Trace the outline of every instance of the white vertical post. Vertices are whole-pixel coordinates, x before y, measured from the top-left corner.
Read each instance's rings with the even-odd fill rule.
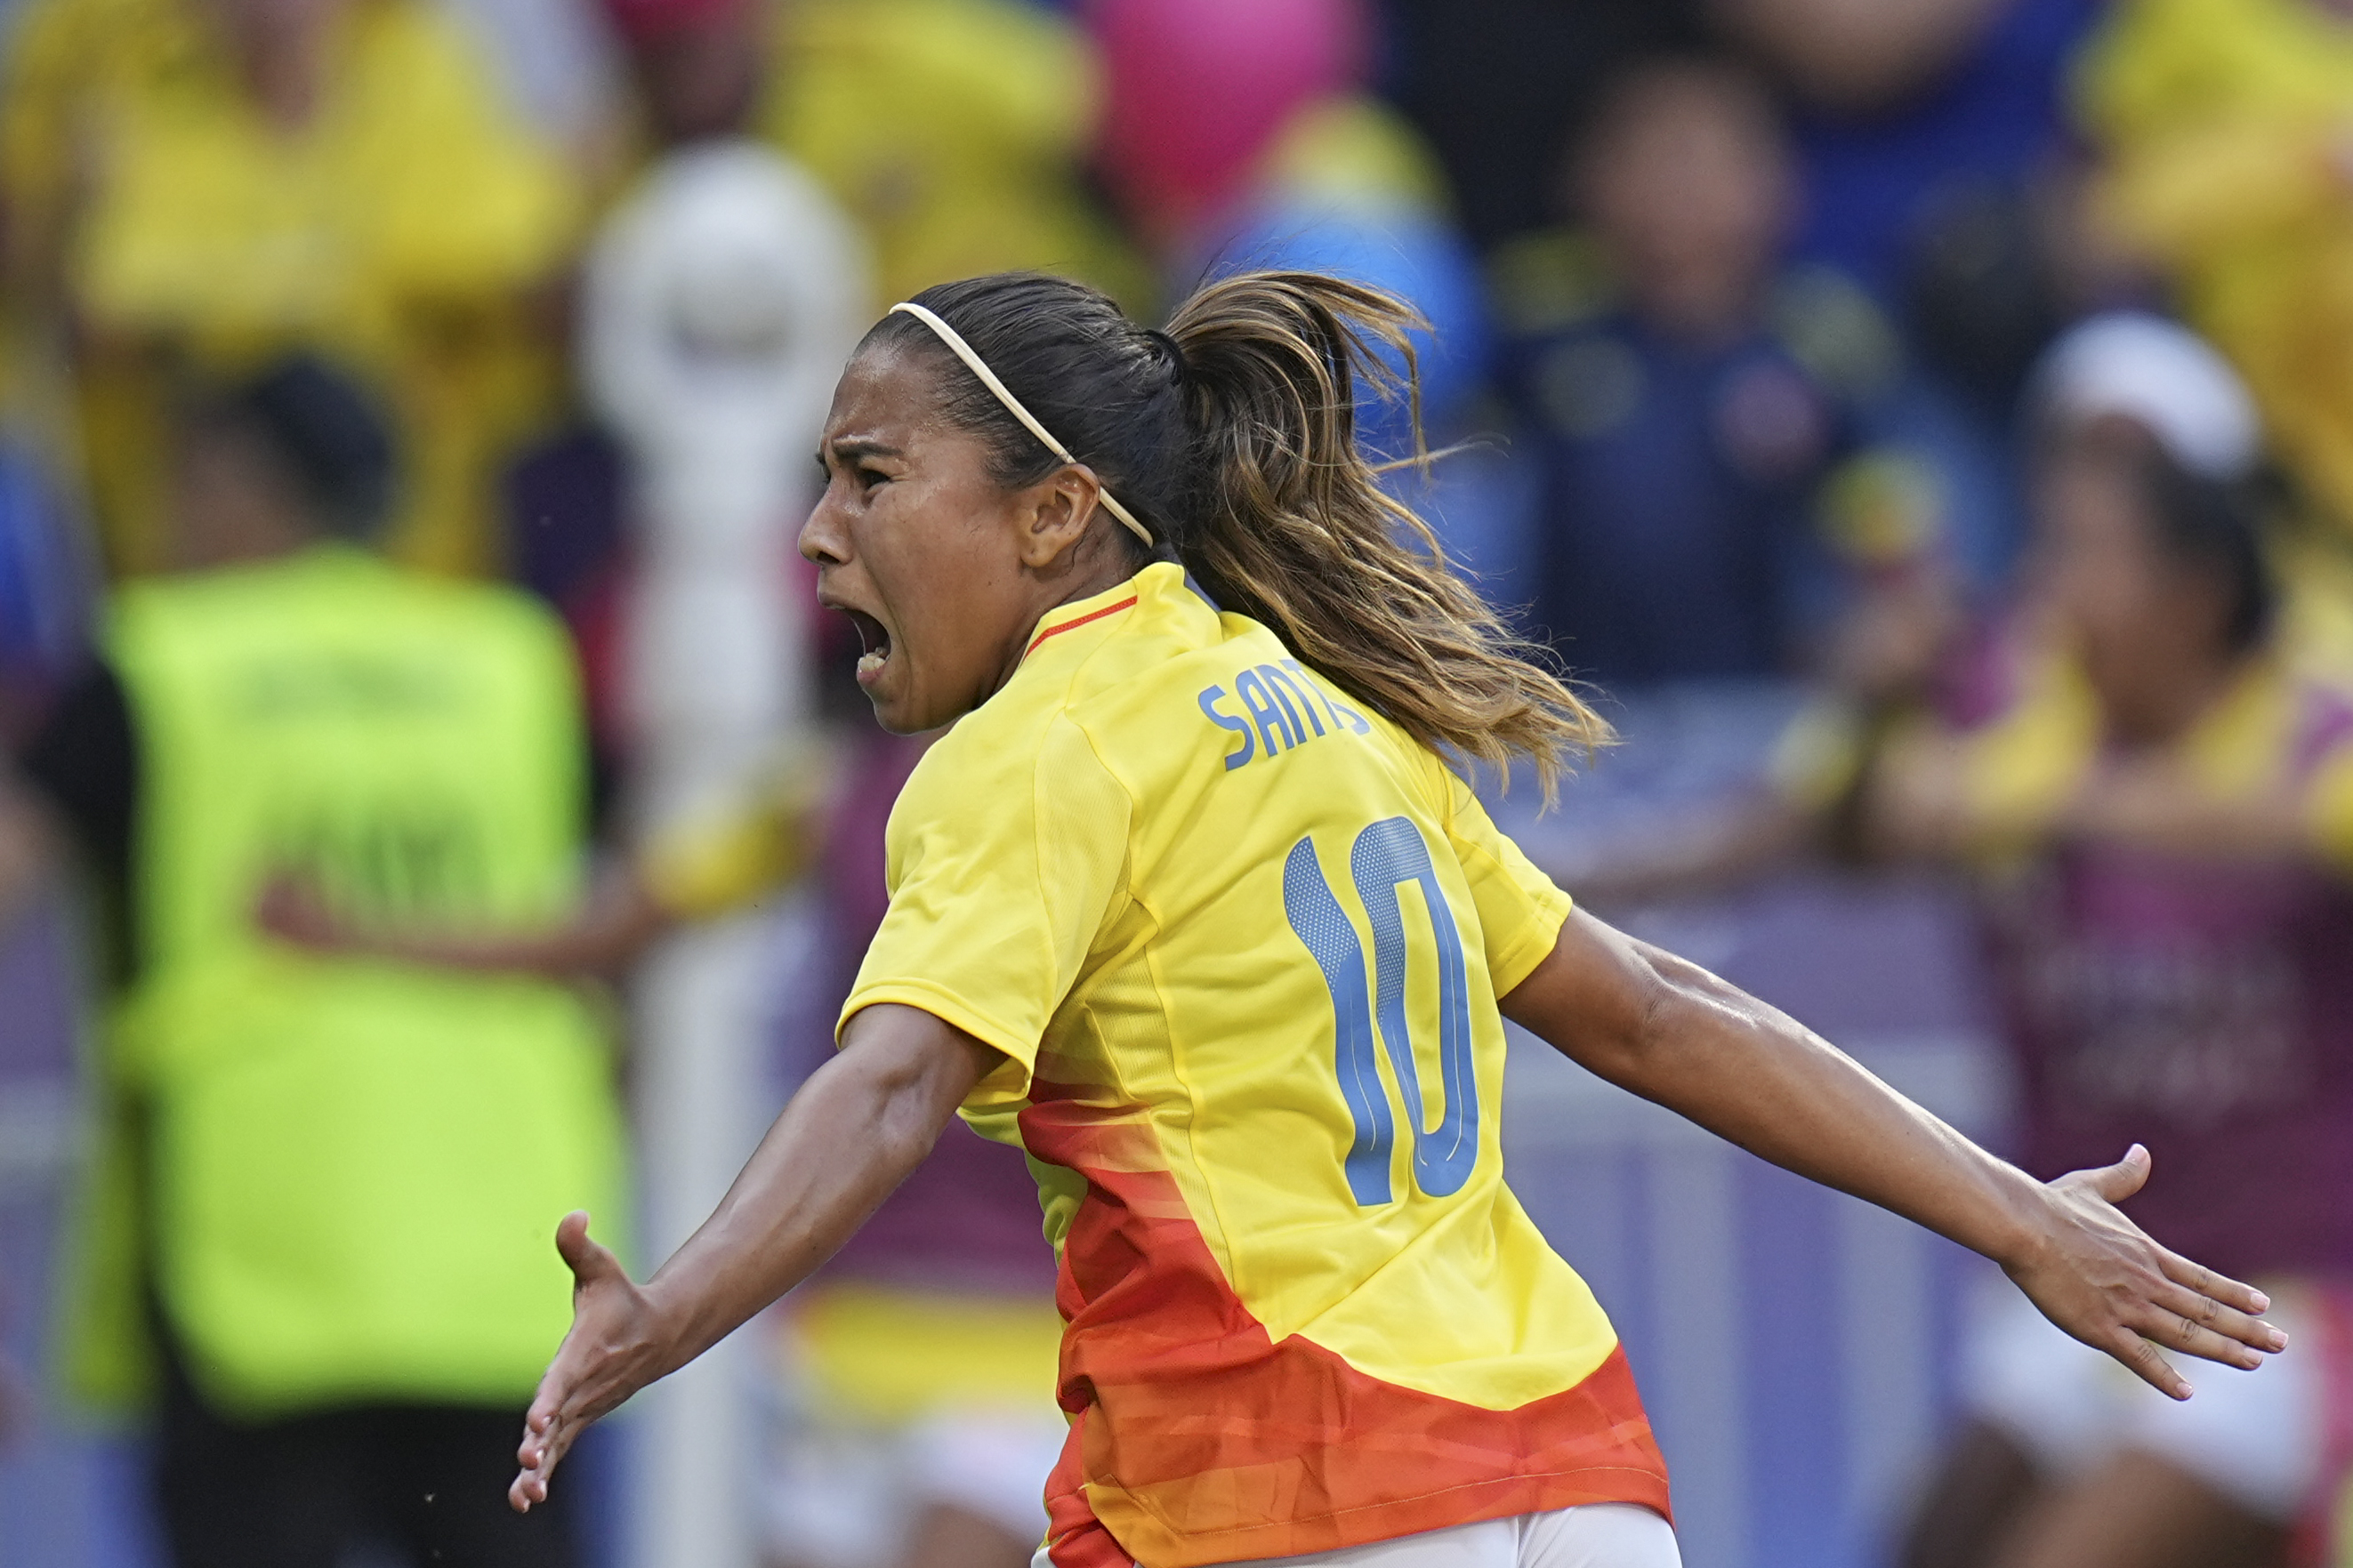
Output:
[[[591,260],[585,326],[589,389],[630,456],[638,555],[627,638],[634,818],[641,832],[720,808],[806,713],[805,605],[789,589],[792,539],[830,390],[869,308],[867,266],[847,222],[806,174],[757,143],[734,141],[701,145],[665,159],[608,226]],[[643,965],[636,993],[645,1258],[658,1260],[685,1239],[716,1203],[760,1134],[764,930],[744,916],[677,933]],[[632,1511],[636,1568],[751,1568],[758,1561],[755,1364],[750,1345],[730,1341],[645,1394]]]

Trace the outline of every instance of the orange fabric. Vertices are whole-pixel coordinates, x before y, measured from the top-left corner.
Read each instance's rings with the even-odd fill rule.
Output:
[[[1669,1514],[1666,1471],[1620,1348],[1579,1385],[1508,1412],[1487,1409],[1377,1381],[1298,1334],[1275,1343],[1235,1295],[1164,1167],[1152,1132],[1124,1107],[1086,1103],[1103,1092],[1038,1079],[1018,1121],[1024,1145],[1035,1159],[1081,1173],[1087,1185],[1064,1242],[1057,1300],[1067,1321],[1057,1395],[1074,1426],[1048,1491],[1050,1558],[1057,1568],[1179,1568],[1340,1549],[1467,1522],[1602,1501],[1633,1502]]]

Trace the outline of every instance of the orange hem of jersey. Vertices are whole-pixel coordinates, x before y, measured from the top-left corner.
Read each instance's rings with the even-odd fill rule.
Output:
[[[1050,637],[1134,606],[1139,601],[1135,595],[1125,599],[1039,632],[1024,651],[1025,658]]]
[[[1036,1079],[1019,1121],[1023,1144],[1033,1157],[1084,1174],[1089,1189],[1065,1233],[1057,1297],[1066,1321],[1058,1395],[1075,1421],[1062,1458],[1048,1485],[1050,1562],[1058,1568],[1126,1568],[1140,1555],[1155,1568],[1184,1568],[1345,1548],[1477,1521],[1603,1501],[1635,1502],[1671,1519],[1666,1471],[1620,1346],[1574,1385],[1511,1410],[1493,1410],[1385,1383],[1300,1335],[1275,1342],[1229,1285],[1134,1108],[1084,1102],[1096,1090]]]

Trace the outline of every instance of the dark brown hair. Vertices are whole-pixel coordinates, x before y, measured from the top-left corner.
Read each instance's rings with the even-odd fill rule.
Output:
[[[1219,605],[1267,624],[1302,660],[1435,750],[1503,768],[1517,756],[1530,761],[1549,799],[1571,752],[1605,742],[1609,727],[1449,566],[1432,529],[1379,484],[1381,470],[1357,446],[1355,414],[1359,385],[1407,400],[1414,415],[1414,462],[1428,462],[1419,423],[1419,385],[1410,331],[1428,325],[1409,305],[1377,289],[1309,272],[1247,272],[1206,284],[1178,307],[1164,332],[1130,321],[1108,297],[1067,279],[1006,273],[934,287],[915,297],[956,330],[1030,411],[1154,533],[1156,557],[1179,562]],[[901,313],[878,323],[866,340],[934,356],[949,419],[989,442],[994,477],[1009,489],[1039,482],[1060,464],[921,323]],[[1129,541],[1142,565],[1145,549],[1106,515],[1097,524]]]

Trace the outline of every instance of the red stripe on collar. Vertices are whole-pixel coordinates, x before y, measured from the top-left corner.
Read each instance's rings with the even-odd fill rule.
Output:
[[[1137,596],[1132,595],[1125,599],[1045,630],[1039,633],[1024,652],[1025,658],[1050,637],[1133,607],[1139,602]]]

